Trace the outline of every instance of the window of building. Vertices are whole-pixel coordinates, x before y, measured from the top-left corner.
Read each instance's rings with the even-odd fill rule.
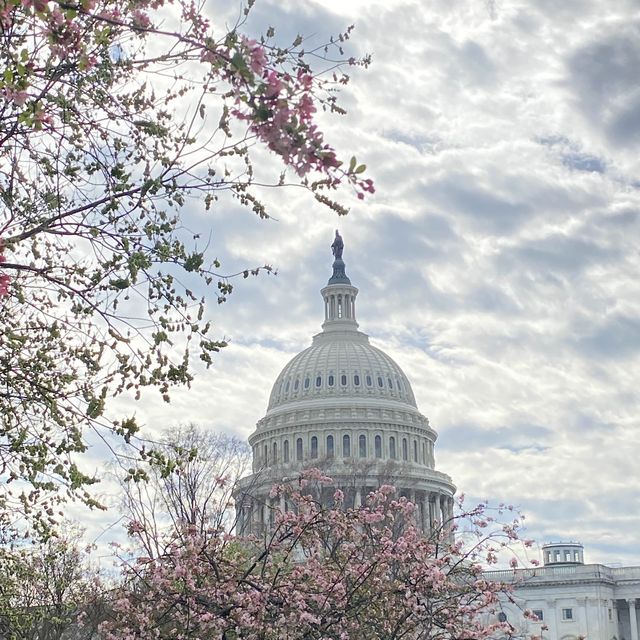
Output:
[[[390,377],[386,380],[388,381],[388,385],[389,389],[391,389],[393,388],[393,384],[391,379]]]
[[[377,458],[382,458],[382,440],[380,435],[376,435],[374,440],[375,456]]]
[[[573,620],[573,612],[572,608],[563,608],[562,611],[562,619],[565,620]]]
[[[413,445],[413,452],[414,462],[417,463],[418,461],[418,444],[416,440],[414,440]]]
[[[303,443],[302,438],[298,438],[296,442],[296,460],[298,461],[302,461],[303,459]]]
[[[540,622],[544,621],[544,615],[543,610],[538,609],[534,609],[532,612],[536,619],[536,621]]]
[[[569,550],[565,550],[565,562],[571,562],[571,553]]]
[[[306,377],[304,381],[304,388],[307,389],[308,389],[310,385],[310,381],[309,377]]]
[[[318,457],[318,439],[315,435],[311,439],[311,458],[313,459]]]
[[[283,443],[283,462],[288,464],[289,460],[289,442],[290,441],[286,440]]]
[[[291,381],[287,380],[285,388],[285,393],[288,393],[290,388],[290,382]]]
[[[358,374],[355,374],[354,377],[354,384],[355,386],[359,386],[360,384],[360,378]]]
[[[329,375],[328,378],[328,385],[329,387],[333,387],[334,385],[334,377],[333,375]]]
[[[560,562],[560,552],[559,550],[555,550],[555,562]]]
[[[402,443],[402,457],[404,461],[408,461],[408,443],[406,438],[403,438]]]
[[[346,386],[347,384],[347,376],[343,374],[341,377],[341,384],[342,386]]]
[[[363,458],[367,456],[367,445],[366,436],[364,435],[360,435],[359,438],[359,455],[362,459]]]
[[[612,610],[610,607],[608,610],[608,617],[609,621],[613,621]]]
[[[276,464],[277,462],[277,443],[275,442],[273,442],[272,447],[272,460],[273,464]]]
[[[389,455],[391,459],[396,459],[396,443],[395,438],[396,437],[392,436],[389,439]]]
[[[333,435],[328,435],[326,439],[326,455],[329,459],[334,457],[334,439]]]
[[[377,380],[378,381],[378,385],[381,389],[384,385],[384,383],[382,377],[379,376]]]
[[[576,549],[576,551],[574,551],[574,560],[575,562],[579,562],[580,561],[579,557],[579,553]]]
[[[351,456],[350,440],[350,436],[348,435],[344,435],[343,438],[343,457],[347,458]]]
[[[299,387],[299,379],[296,379],[294,385],[294,391],[297,391]]]
[[[368,387],[372,386],[372,379],[370,375],[367,375],[366,378],[366,384]]]
[[[322,379],[321,376],[317,376],[316,379],[316,387],[320,387],[322,383]]]
[[[265,443],[263,451],[264,453],[264,460],[265,466],[268,462],[268,447]]]

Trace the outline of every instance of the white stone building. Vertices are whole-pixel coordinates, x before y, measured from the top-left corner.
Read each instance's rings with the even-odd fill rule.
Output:
[[[453,512],[454,486],[449,476],[435,470],[434,449],[437,434],[418,409],[410,383],[398,365],[382,351],[370,344],[368,336],[358,330],[356,318],[356,301],[358,290],[347,277],[342,256],[342,239],[336,234],[332,277],[321,291],[324,308],[322,331],[313,337],[313,343],[289,362],[278,376],[272,389],[266,414],[259,422],[249,441],[253,451],[253,474],[242,481],[236,496],[239,532],[260,532],[268,525],[275,506],[287,507],[268,497],[271,486],[287,477],[295,477],[302,468],[317,467],[334,479],[335,485],[344,491],[346,506],[360,505],[369,491],[386,483],[393,483],[396,488],[418,506],[418,516],[424,529],[432,523],[449,519]]]
[[[637,601],[640,596],[640,567],[613,567],[597,564],[585,564],[582,544],[573,543],[550,543],[543,546],[543,566],[529,569],[490,571],[486,573],[487,577],[514,583],[513,603],[504,602],[502,616],[516,628],[514,638],[529,638],[536,635],[548,640],[575,640],[581,637],[591,640],[639,640]],[[527,609],[533,612],[537,620],[526,619],[523,613]]]

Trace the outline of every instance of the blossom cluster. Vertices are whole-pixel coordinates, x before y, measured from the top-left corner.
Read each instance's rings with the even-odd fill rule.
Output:
[[[353,186],[359,199],[374,192],[373,181],[360,176],[365,166],[344,168],[334,149],[328,144],[314,119],[318,106],[318,94],[326,82],[316,78],[300,54],[299,61],[283,65],[283,50],[243,36],[228,37],[219,42],[214,39],[209,22],[192,0],[177,0],[184,28],[170,37],[198,51],[199,61],[208,65],[210,82],[228,82],[234,104],[230,115],[249,126],[249,130],[301,178],[314,171],[322,174],[325,180],[314,183],[332,189],[345,182]],[[154,16],[165,4],[165,0],[137,0],[133,3],[120,3],[113,0],[82,0],[71,8],[43,0],[21,0],[17,2],[0,1],[0,25],[36,37],[42,44],[26,63],[21,58],[28,49],[14,51],[6,62],[10,71],[0,83],[0,90],[6,102],[37,129],[60,127],[52,112],[54,105],[44,100],[39,87],[34,84],[38,68],[59,66],[85,72],[98,65],[100,52],[106,41],[116,43],[120,34],[132,35],[142,40],[159,31],[154,22]],[[348,65],[360,64],[352,57],[344,62]],[[289,60],[296,58],[292,47]],[[343,76],[342,83],[347,83],[347,76]]]

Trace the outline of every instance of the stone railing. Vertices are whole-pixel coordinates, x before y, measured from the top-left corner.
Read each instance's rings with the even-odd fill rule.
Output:
[[[587,565],[559,566],[552,566],[510,570],[496,570],[484,572],[485,577],[491,580],[516,583],[534,581],[555,580],[603,580],[613,582],[631,581],[640,580],[640,566],[624,567],[610,567],[598,564],[591,564]]]

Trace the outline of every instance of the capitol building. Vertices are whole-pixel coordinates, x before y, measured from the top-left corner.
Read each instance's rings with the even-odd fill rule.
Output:
[[[321,293],[324,316],[321,332],[314,336],[311,345],[293,358],[278,375],[272,388],[266,413],[249,439],[253,454],[252,474],[242,479],[236,492],[237,529],[240,534],[260,534],[268,531],[276,509],[287,509],[284,496],[270,497],[272,485],[295,478],[303,468],[318,467],[335,482],[320,498],[329,502],[336,488],[343,490],[346,507],[359,507],[370,491],[389,483],[416,505],[418,525],[427,533],[452,519],[456,487],[449,476],[435,468],[436,432],[418,408],[409,380],[394,360],[372,344],[355,319],[358,290],[350,281],[342,257],[344,245],[338,231],[332,246],[334,258],[332,274]],[[577,543],[554,543],[543,546],[543,567],[487,572],[486,577],[514,584],[513,597],[505,601],[497,617],[512,624],[515,632],[508,637],[528,639],[534,636],[549,640],[639,640],[637,603],[640,598],[640,567],[613,567],[585,564],[583,548]],[[528,609],[536,615],[533,619],[522,614]]]

